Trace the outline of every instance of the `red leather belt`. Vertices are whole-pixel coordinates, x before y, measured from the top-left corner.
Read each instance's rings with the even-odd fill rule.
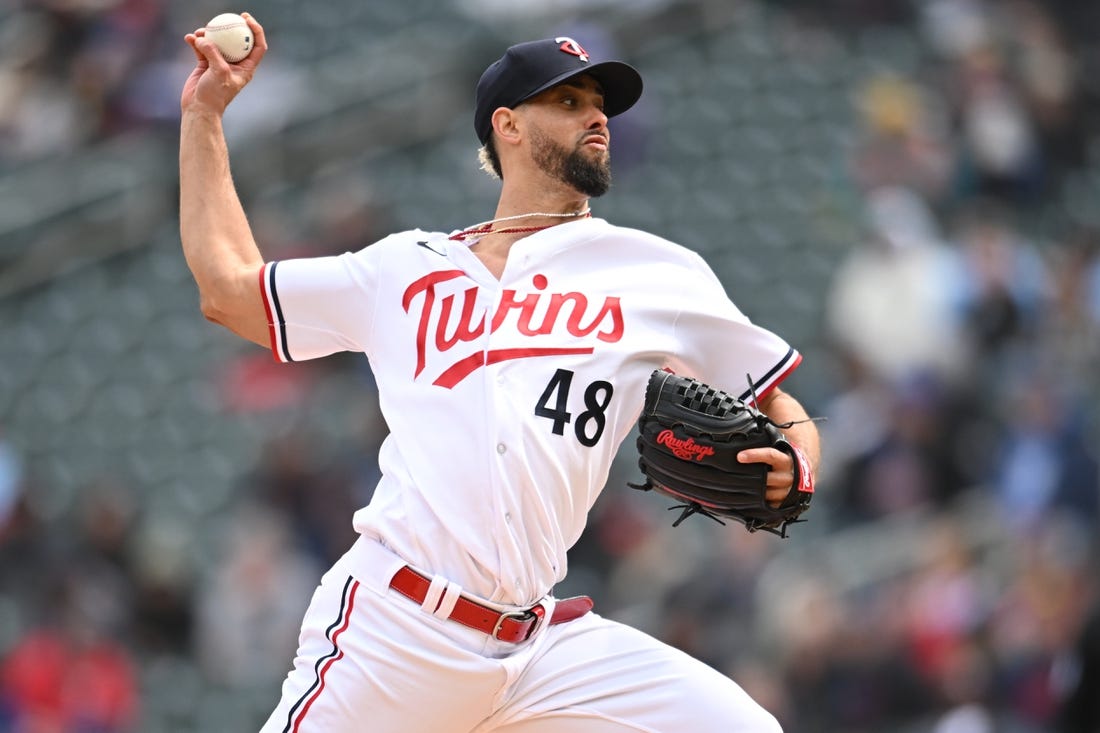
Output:
[[[448,619],[483,632],[495,639],[511,643],[519,643],[528,639],[545,616],[545,608],[540,604],[519,612],[501,612],[478,603],[460,595]],[[423,604],[432,581],[406,565],[398,571],[391,580],[390,587],[418,604]],[[585,595],[556,601],[549,623],[553,625],[570,621],[586,614],[593,608],[593,600]]]

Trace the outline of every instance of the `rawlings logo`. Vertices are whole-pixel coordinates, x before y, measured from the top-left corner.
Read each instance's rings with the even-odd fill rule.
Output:
[[[659,433],[656,440],[657,444],[667,447],[674,456],[682,460],[693,460],[698,462],[715,454],[714,448],[710,446],[697,444],[693,438],[683,439],[677,438],[672,430],[667,429]]]
[[[557,37],[554,41],[560,44],[560,50],[564,52],[578,57],[582,62],[589,62],[589,55],[574,39],[567,37]]]
[[[417,360],[414,379],[426,368],[428,351],[443,355],[463,343],[473,342],[508,325],[521,335],[530,338],[534,344],[525,347],[487,350],[481,348],[457,360],[442,372],[432,383],[447,388],[453,387],[480,367],[508,360],[557,355],[592,354],[594,346],[544,346],[540,343],[561,343],[564,336],[579,338],[590,337],[606,343],[618,342],[624,335],[624,322],[619,297],[605,297],[602,303],[592,303],[587,296],[578,292],[544,294],[549,282],[544,275],[534,275],[532,284],[536,292],[522,293],[513,289],[504,289],[490,323],[485,312],[475,318],[480,290],[477,286],[440,296],[436,289],[440,284],[465,275],[460,269],[434,272],[415,281],[405,291],[401,303],[407,314],[417,299],[421,300],[416,339]]]

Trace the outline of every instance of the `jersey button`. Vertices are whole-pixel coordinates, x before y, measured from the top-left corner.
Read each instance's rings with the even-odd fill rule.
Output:
[[[503,443],[499,443],[496,448],[498,454],[503,454],[505,453],[507,449],[505,445]]]

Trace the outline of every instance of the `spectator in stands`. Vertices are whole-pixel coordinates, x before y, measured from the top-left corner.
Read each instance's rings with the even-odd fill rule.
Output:
[[[956,254],[943,243],[934,213],[919,195],[906,188],[884,187],[867,193],[867,239],[853,249],[834,275],[826,298],[826,326],[831,342],[848,356],[859,361],[869,372],[871,377],[892,384],[925,372],[948,381],[958,374],[965,356],[945,285],[958,278],[959,266]]]
[[[95,573],[75,564],[62,580],[60,589],[44,618],[55,618],[35,625],[18,639],[0,662],[0,721],[6,724],[5,730],[59,733],[126,733],[133,730],[138,717],[138,681],[132,656],[115,638],[125,610],[119,606],[126,600],[113,594]]]
[[[927,88],[908,78],[894,73],[884,73],[873,76],[858,89],[857,104],[861,126],[851,161],[853,180],[860,190],[873,196],[876,190],[890,188],[905,189],[932,203],[942,201],[948,194],[955,163],[955,151],[945,116],[944,102],[934,88]]]
[[[1000,416],[1005,429],[997,450],[997,461],[991,476],[992,487],[1008,526],[1025,533],[1048,522],[1052,516],[1064,514],[1091,532],[1100,527],[1100,467],[1094,441],[1090,436],[1087,416],[1063,385],[1053,383],[1044,372],[1019,375],[1004,397]]]
[[[981,373],[1005,350],[1026,345],[1036,335],[1036,324],[1047,306],[1050,290],[1046,264],[1033,244],[1015,227],[1007,208],[993,201],[979,200],[967,203],[952,233],[961,256],[962,274],[951,283],[955,288],[948,296],[954,299],[961,328],[977,362],[977,372]]]
[[[226,561],[218,566],[197,590],[196,657],[208,679],[224,687],[251,689],[278,684],[283,675],[283,660],[293,655],[301,616],[321,573],[319,566],[296,546],[283,517],[261,506],[245,505],[232,515],[224,540],[229,546]]]
[[[1096,365],[1100,363],[1100,252],[1096,233],[1087,227],[1073,229],[1048,245],[1044,253],[1049,264],[1049,298],[1035,315],[1030,350],[1038,359],[1054,383],[1063,384],[1080,396],[1075,398],[1087,401],[1087,393],[1096,376]]]

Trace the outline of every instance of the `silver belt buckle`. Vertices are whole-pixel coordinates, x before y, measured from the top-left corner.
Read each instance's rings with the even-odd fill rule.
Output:
[[[539,616],[529,609],[521,612],[505,612],[500,615],[490,635],[494,640],[501,641],[506,641],[499,638],[498,635],[505,621],[510,618],[519,621],[525,620],[529,616],[535,616],[535,622],[530,629],[525,637],[519,641],[524,641],[532,635],[537,627],[539,622]],[[509,643],[520,643],[518,642],[506,642]]]

